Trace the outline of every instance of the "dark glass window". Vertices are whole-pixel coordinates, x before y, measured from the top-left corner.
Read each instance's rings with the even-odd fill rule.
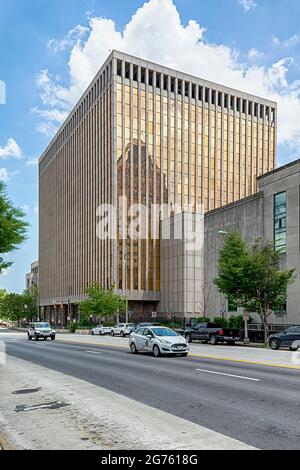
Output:
[[[287,205],[286,192],[275,194],[274,199],[274,243],[275,249],[282,253],[286,253],[286,227]]]

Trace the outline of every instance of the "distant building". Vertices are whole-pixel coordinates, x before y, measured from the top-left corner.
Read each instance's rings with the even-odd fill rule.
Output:
[[[300,324],[300,197],[300,159],[259,177],[257,181],[258,185],[258,193],[218,209],[208,212],[205,217],[205,281],[207,300],[207,307],[206,314],[211,317],[218,316],[223,312],[227,314],[236,314],[234,306],[230,306],[226,300],[219,292],[213,282],[218,274],[218,254],[224,242],[218,231],[238,231],[248,243],[252,243],[258,238],[274,242],[274,247],[280,251],[282,258],[282,267],[287,268],[296,268],[296,278],[294,283],[289,287],[286,307],[272,315],[271,322],[276,323]],[[260,321],[258,315],[253,315],[256,321]]]
[[[36,261],[31,264],[31,270],[30,272],[26,274],[26,289],[38,288],[39,284],[39,265],[38,261]]]

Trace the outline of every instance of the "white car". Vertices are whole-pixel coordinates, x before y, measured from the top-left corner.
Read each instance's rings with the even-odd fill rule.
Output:
[[[97,325],[96,327],[91,330],[91,334],[94,335],[102,335],[111,334],[111,327],[106,327],[102,325]]]
[[[52,329],[50,323],[46,322],[36,322],[30,324],[27,332],[27,336],[28,340],[32,340],[33,339],[37,342],[40,338],[46,341],[49,337],[53,342],[55,339],[55,334],[56,336],[55,330]]]
[[[139,351],[144,352],[152,352],[156,358],[161,355],[171,355],[175,354],[183,356],[187,356],[189,351],[189,345],[185,338],[179,335],[174,331],[167,327],[155,326],[150,327],[144,327],[136,329],[130,336],[129,343],[130,349],[133,354],[137,354]]]
[[[116,327],[111,328],[111,334],[112,336],[116,335],[120,335],[124,337],[131,334],[135,329],[135,325],[132,323],[121,323],[115,326]]]

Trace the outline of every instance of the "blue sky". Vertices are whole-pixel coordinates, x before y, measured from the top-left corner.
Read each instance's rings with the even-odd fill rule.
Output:
[[[299,158],[300,128],[300,0],[173,0],[151,0],[144,5],[145,1],[57,0],[0,0],[0,80],[6,83],[6,104],[0,104],[0,178],[6,180],[9,196],[14,204],[23,208],[30,225],[29,238],[11,257],[15,264],[0,280],[0,286],[12,291],[20,291],[24,288],[25,274],[38,255],[37,180],[37,159],[49,142],[53,133],[113,47],[119,48],[190,72],[206,78],[221,82],[278,100],[280,116],[279,123],[279,164]]]

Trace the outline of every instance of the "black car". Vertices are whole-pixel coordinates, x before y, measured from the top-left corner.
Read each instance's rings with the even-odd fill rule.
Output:
[[[288,347],[292,351],[296,351],[300,346],[300,326],[295,326],[287,329],[281,332],[274,334],[269,337],[268,344],[273,350],[277,350],[281,347]]]

